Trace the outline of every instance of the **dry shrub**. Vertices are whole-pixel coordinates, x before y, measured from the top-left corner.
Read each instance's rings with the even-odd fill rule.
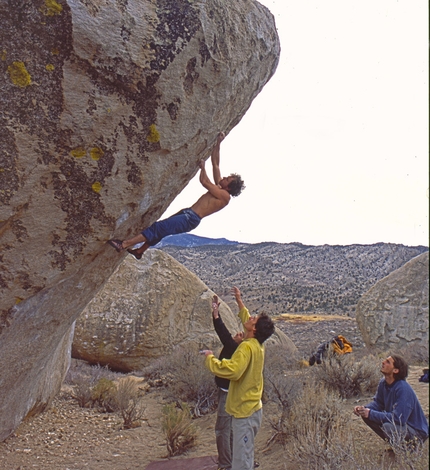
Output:
[[[374,434],[368,430],[364,433],[350,428],[347,433],[342,437],[342,440],[338,439],[334,451],[346,458],[349,468],[360,470],[373,470],[377,468],[391,470],[427,470],[429,466],[428,440],[423,444],[419,441],[407,443],[399,436],[393,436],[393,439],[389,442],[390,447]]]
[[[141,395],[141,391],[136,381],[131,377],[128,377],[119,379],[116,389],[116,406],[123,419],[124,427],[126,429],[134,428],[139,426],[144,415],[145,409],[142,402]]]
[[[119,379],[117,383],[105,378],[100,379],[92,389],[92,399],[93,403],[98,405],[104,412],[117,412],[122,416],[124,428],[128,429],[140,426],[145,410],[141,398],[141,391],[135,379],[131,377],[125,377]]]
[[[303,385],[301,381],[297,379],[296,369],[300,369],[300,363],[290,356],[287,349],[276,347],[270,347],[266,351],[264,374],[264,401],[273,405],[266,408],[265,414],[273,430],[273,435],[268,439],[267,445],[274,441],[285,443],[288,436],[288,423],[289,417],[292,407],[302,392]]]
[[[124,377],[124,374],[116,373],[109,370],[108,367],[95,366],[91,366],[81,361],[74,361],[66,376],[66,383],[72,386],[72,396],[78,403],[82,407],[98,406],[104,412],[117,412],[123,417],[123,424],[125,429],[133,428],[139,426],[144,414],[145,410],[142,403],[141,391],[136,381],[131,377]]]
[[[342,411],[342,402],[338,396],[320,385],[316,388],[314,384],[306,384],[302,393],[295,402],[290,411],[287,426],[287,430],[292,439],[292,450],[293,458],[309,469],[341,468],[347,457],[344,452],[339,452],[339,446],[343,447],[346,429],[347,417]]]
[[[100,407],[103,412],[112,412],[116,411],[117,407],[117,388],[114,382],[104,377],[103,377],[91,388],[91,398],[93,406],[96,405]]]
[[[94,405],[93,394],[93,389],[98,382],[102,379],[112,380],[121,374],[112,372],[107,366],[103,367],[99,365],[92,366],[84,361],[72,360],[71,364],[64,380],[65,383],[72,386],[72,396],[78,403],[82,407],[90,407]]]
[[[216,387],[213,376],[204,365],[204,358],[199,354],[196,346],[190,345],[174,348],[171,354],[159,359],[151,366],[146,368],[142,371],[145,378],[147,378],[149,383],[158,386],[162,385],[166,387],[166,392],[167,398],[180,402],[185,402],[189,403],[194,416],[201,416],[214,410],[216,406]]]
[[[416,448],[414,449],[404,444],[402,446],[393,448],[395,455],[396,464],[397,465],[393,466],[393,470],[402,470],[406,469],[415,470],[427,470],[429,467],[429,452],[428,441],[427,444],[418,444]]]
[[[91,391],[96,381],[92,372],[92,368],[86,363],[79,361],[72,361],[71,365],[68,370],[64,380],[65,383],[72,386],[72,398],[75,399],[80,407],[89,407],[92,405],[91,396]],[[97,367],[97,372],[100,370]]]
[[[88,382],[94,384],[103,377],[112,380],[123,374],[111,371],[107,366],[95,365],[91,365],[84,361],[72,359],[71,364],[67,372],[64,382],[67,384],[73,385],[77,378],[86,378]]]
[[[294,468],[302,468],[318,470],[329,470],[341,468],[349,468],[357,470],[373,470],[377,468],[393,470],[422,470],[429,469],[428,440],[424,445],[418,442],[407,444],[397,435],[389,443],[394,452],[384,452],[383,448],[387,445],[363,423],[357,427],[357,422],[351,418],[352,410],[344,410],[345,403],[336,392],[309,381],[290,407],[286,422],[284,423],[285,441],[285,456],[288,460],[288,464],[283,465],[285,469]]]
[[[348,468],[356,470],[373,470],[377,469],[396,470],[427,470],[429,466],[428,443],[424,445],[419,444],[414,448],[404,442],[398,443],[391,442],[393,453],[383,449],[383,441],[375,434],[364,433],[366,438],[359,440],[352,427],[345,422],[332,428],[325,439],[321,439],[321,433],[318,424],[313,421],[313,426],[309,427],[307,432],[295,439],[292,446],[293,450],[290,454],[297,463],[301,463],[298,468],[331,470],[341,468]],[[347,416],[343,417],[347,420]]]
[[[80,375],[74,377],[72,386],[72,390],[73,390],[71,394],[72,398],[76,400],[79,406],[83,408],[86,407],[90,407],[92,404],[92,386],[87,377]]]
[[[373,356],[366,356],[357,362],[352,354],[341,355],[333,354],[329,354],[320,365],[316,365],[314,369],[316,382],[322,383],[326,387],[339,393],[342,398],[349,398],[367,393],[372,392],[376,389],[381,377],[380,370],[380,361]]]
[[[395,459],[397,466],[396,468],[403,469],[429,469],[429,464],[428,443],[424,444],[416,438],[409,441],[405,441],[401,432],[395,430],[389,440],[389,444],[395,456]],[[391,424],[395,425],[394,419]]]
[[[166,437],[166,441],[168,456],[173,456],[180,455],[196,445],[197,439],[197,431],[192,422],[192,418],[190,410],[187,404],[183,403],[179,408],[173,403],[163,406],[162,428]]]

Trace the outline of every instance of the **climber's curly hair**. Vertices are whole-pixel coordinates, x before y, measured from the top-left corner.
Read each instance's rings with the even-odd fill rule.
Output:
[[[230,177],[234,177],[234,180],[230,182],[227,188],[227,190],[232,197],[235,197],[241,194],[241,192],[245,189],[245,185],[243,180],[242,180],[241,176],[235,173],[230,174]]]

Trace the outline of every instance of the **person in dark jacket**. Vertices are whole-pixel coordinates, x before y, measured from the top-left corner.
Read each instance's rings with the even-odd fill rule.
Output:
[[[385,376],[381,380],[372,402],[364,406],[356,406],[353,411],[357,416],[361,416],[364,422],[377,434],[392,445],[401,443],[401,441],[422,443],[428,438],[429,426],[423,410],[413,389],[405,380],[408,374],[408,365],[401,356],[392,355],[382,361],[381,372]]]
[[[225,409],[226,399],[230,381],[227,379],[215,376],[215,382],[218,388],[218,401],[217,418],[215,426],[216,443],[218,452],[218,461],[219,469],[227,470],[231,469],[232,459],[232,416],[227,413]],[[223,322],[219,313],[219,304],[218,297],[214,295],[212,303],[212,312],[214,328],[223,346],[219,356],[219,360],[226,359],[230,359],[243,338],[243,332],[240,332],[233,336]]]

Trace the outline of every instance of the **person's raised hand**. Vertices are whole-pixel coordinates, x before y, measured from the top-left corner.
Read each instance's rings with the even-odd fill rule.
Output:
[[[213,316],[216,320],[217,317],[218,319],[219,313],[218,309],[220,304],[217,295],[214,295],[212,301],[212,312]]]
[[[236,300],[240,298],[241,298],[241,294],[239,289],[235,286],[232,289],[233,295],[235,296]]]

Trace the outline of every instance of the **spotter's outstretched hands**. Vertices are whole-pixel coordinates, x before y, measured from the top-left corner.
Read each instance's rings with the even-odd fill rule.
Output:
[[[232,292],[235,297],[236,301],[241,298],[241,293],[239,289],[235,286],[232,288]]]
[[[220,303],[217,295],[214,295],[212,301],[212,314],[214,319],[217,319],[219,316],[219,307]]]
[[[240,290],[235,286],[232,288],[232,292],[238,305],[239,309],[241,309],[245,307],[244,303],[243,303]]]

